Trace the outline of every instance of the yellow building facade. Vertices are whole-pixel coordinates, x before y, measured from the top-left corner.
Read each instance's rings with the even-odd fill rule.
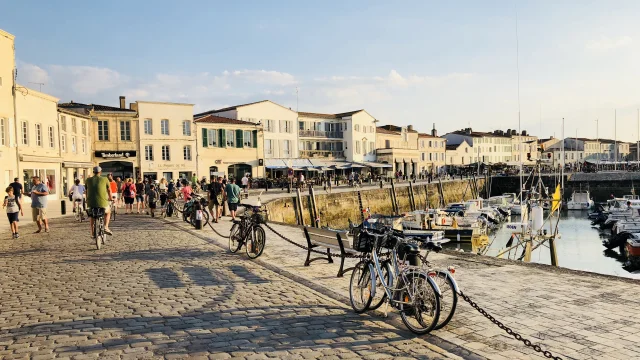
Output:
[[[13,91],[15,64],[14,35],[0,29],[0,191],[3,191],[12,182],[14,177],[18,176],[17,165],[18,160],[16,156],[16,143],[14,103]]]
[[[418,132],[414,130],[411,126],[405,128],[391,125],[376,127],[376,148],[377,161],[381,163],[393,164],[392,173],[402,172],[402,175],[409,177],[413,175],[419,175],[419,166],[420,154],[418,150]]]
[[[94,165],[92,157],[92,133],[91,116],[83,111],[79,112],[58,108],[58,125],[59,135],[57,139],[62,159],[62,171],[61,180],[64,194],[66,195],[76,179],[78,179],[83,183],[86,178],[92,174],[92,168]]]
[[[242,178],[244,174],[249,173],[255,178],[265,176],[264,157],[264,134],[262,125],[251,122],[227,118],[214,115],[209,115],[196,119],[195,124],[197,131],[198,174],[202,176],[225,175],[229,177]]]

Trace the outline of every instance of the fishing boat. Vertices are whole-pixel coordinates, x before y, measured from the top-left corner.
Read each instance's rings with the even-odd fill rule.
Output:
[[[402,220],[402,230],[408,234],[415,235],[425,231],[439,231],[443,232],[444,237],[457,241],[471,241],[472,237],[486,234],[486,226],[484,222],[478,220],[477,217],[459,216],[437,209],[431,209],[429,210],[419,210],[406,214]]]
[[[571,198],[567,203],[567,210],[587,210],[592,208],[595,202],[591,199],[589,191],[573,191]]]

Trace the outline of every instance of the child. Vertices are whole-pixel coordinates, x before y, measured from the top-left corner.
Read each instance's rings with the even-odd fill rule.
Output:
[[[146,195],[146,201],[148,205],[150,212],[151,217],[154,217],[154,212],[156,208],[156,202],[158,198],[158,193],[155,189],[155,185],[151,183],[149,190]]]
[[[18,229],[18,224],[19,220],[18,211],[22,217],[23,215],[22,205],[19,197],[14,196],[14,192],[13,187],[10,186],[6,188],[7,196],[5,196],[3,204],[3,208],[6,208],[8,218],[12,232],[12,238],[16,239],[19,238]]]

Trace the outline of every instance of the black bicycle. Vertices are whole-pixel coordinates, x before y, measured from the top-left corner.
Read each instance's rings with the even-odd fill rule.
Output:
[[[263,253],[266,243],[266,235],[264,229],[259,225],[267,222],[267,210],[260,207],[246,204],[237,204],[245,208],[245,212],[237,219],[233,221],[233,225],[230,231],[229,242],[229,249],[232,253],[236,253],[244,244],[247,256],[252,259],[259,257]]]
[[[202,222],[203,227],[207,225],[209,221],[209,214],[206,209],[207,209],[208,200],[201,196],[196,194],[192,194],[190,200],[185,203],[180,211],[182,213],[182,217],[184,221],[189,223],[195,227],[196,222],[198,215],[198,210],[201,210]]]
[[[100,250],[105,243],[106,236],[105,229],[105,208],[92,208],[87,210],[87,216],[94,218],[94,225],[92,229],[92,236],[95,240],[97,249]]]

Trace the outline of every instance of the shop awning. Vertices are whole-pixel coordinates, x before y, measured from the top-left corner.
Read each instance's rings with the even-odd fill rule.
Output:
[[[265,167],[268,169],[287,169],[288,167],[282,159],[266,159],[265,163]]]

